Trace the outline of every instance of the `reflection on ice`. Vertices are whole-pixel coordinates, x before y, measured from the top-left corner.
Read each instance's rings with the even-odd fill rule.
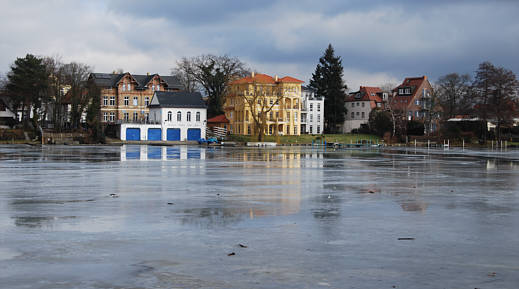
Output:
[[[139,160],[143,161],[150,160],[170,160],[179,159],[183,160],[190,159],[205,159],[205,148],[196,147],[180,146],[176,147],[160,146],[134,145],[123,145],[120,149],[120,155],[121,161],[134,160]]]

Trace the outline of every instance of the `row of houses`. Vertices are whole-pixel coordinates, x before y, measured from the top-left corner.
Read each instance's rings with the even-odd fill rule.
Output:
[[[384,91],[378,87],[373,87],[361,86],[359,90],[351,93],[347,97],[345,101],[347,111],[343,128],[343,133],[349,133],[356,129],[360,129],[363,124],[368,124],[370,112],[374,109],[390,110],[399,112],[409,121],[413,120],[424,122],[428,112],[432,109],[431,105],[432,87],[427,77],[423,76],[421,77],[413,77],[405,78],[402,83],[390,91]],[[431,132],[437,131],[438,127],[437,121],[432,121],[429,127],[424,128]]]
[[[179,79],[173,76],[164,76],[157,74],[138,75],[127,73],[92,73],[88,79],[101,89],[101,121],[106,124],[115,124],[120,126],[120,138],[124,140],[172,140],[176,141],[195,140],[206,137],[206,127],[221,127],[226,133],[248,135],[254,134],[254,116],[264,111],[266,135],[283,135],[322,134],[324,129],[324,98],[317,96],[313,90],[302,85],[305,82],[289,76],[281,77],[257,73],[235,80],[230,83],[223,107],[225,114],[208,119],[205,103],[202,94],[185,92]],[[424,112],[430,102],[432,87],[426,76],[406,78],[402,83],[391,91],[384,91],[378,87],[361,86],[358,90],[347,95],[345,101],[347,112],[342,129],[343,133],[349,133],[367,123],[372,109],[389,109],[403,111],[408,120],[424,120]],[[0,117],[11,118],[17,115],[0,98]],[[438,129],[434,123],[428,129],[432,131]]]

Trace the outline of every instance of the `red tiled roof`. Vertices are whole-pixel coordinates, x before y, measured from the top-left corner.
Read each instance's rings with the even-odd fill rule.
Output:
[[[288,76],[286,76],[284,77],[279,79],[279,82],[292,83],[303,83],[305,82],[298,79]]]
[[[395,109],[402,109],[406,107],[410,104],[417,94],[421,92],[418,88],[421,87],[424,82],[427,81],[427,76],[420,77],[409,77],[405,78],[401,84],[392,90],[397,93],[399,88],[405,88],[407,87],[412,88],[412,94],[408,95],[402,95],[397,98],[393,98],[391,102]],[[401,100],[405,100],[404,104]]]
[[[229,121],[225,116],[224,114],[213,117],[207,120],[208,123],[229,123]]]
[[[238,84],[253,83],[253,82],[265,84],[275,84],[280,82],[287,83],[303,83],[304,81],[299,80],[295,78],[288,76],[286,76],[277,80],[271,76],[264,74],[256,73],[253,78],[253,76],[249,76],[236,80],[233,81],[229,84]]]
[[[352,93],[351,95],[346,98],[346,102],[361,101],[369,101],[382,102],[382,100],[378,94],[377,96],[377,93],[381,93],[383,91],[378,87],[369,87],[361,86],[359,90],[359,93],[361,93],[361,98],[355,98],[356,93]]]

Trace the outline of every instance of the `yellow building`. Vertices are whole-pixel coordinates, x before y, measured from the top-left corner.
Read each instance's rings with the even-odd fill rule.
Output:
[[[231,133],[236,134],[249,135],[254,134],[256,121],[254,119],[264,119],[264,129],[266,135],[300,135],[301,109],[301,85],[303,81],[287,76],[282,78],[274,77],[264,74],[258,74],[252,73],[251,75],[231,82],[229,92],[226,96],[224,104],[225,116],[230,122],[230,129]]]

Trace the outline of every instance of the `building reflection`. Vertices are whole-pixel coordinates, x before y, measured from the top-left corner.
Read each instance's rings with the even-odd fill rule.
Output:
[[[120,149],[120,161],[137,160],[143,161],[154,160],[173,160],[177,159],[181,160],[192,159],[197,159],[202,160],[206,158],[206,148],[183,146],[159,146],[137,145],[123,145]]]

